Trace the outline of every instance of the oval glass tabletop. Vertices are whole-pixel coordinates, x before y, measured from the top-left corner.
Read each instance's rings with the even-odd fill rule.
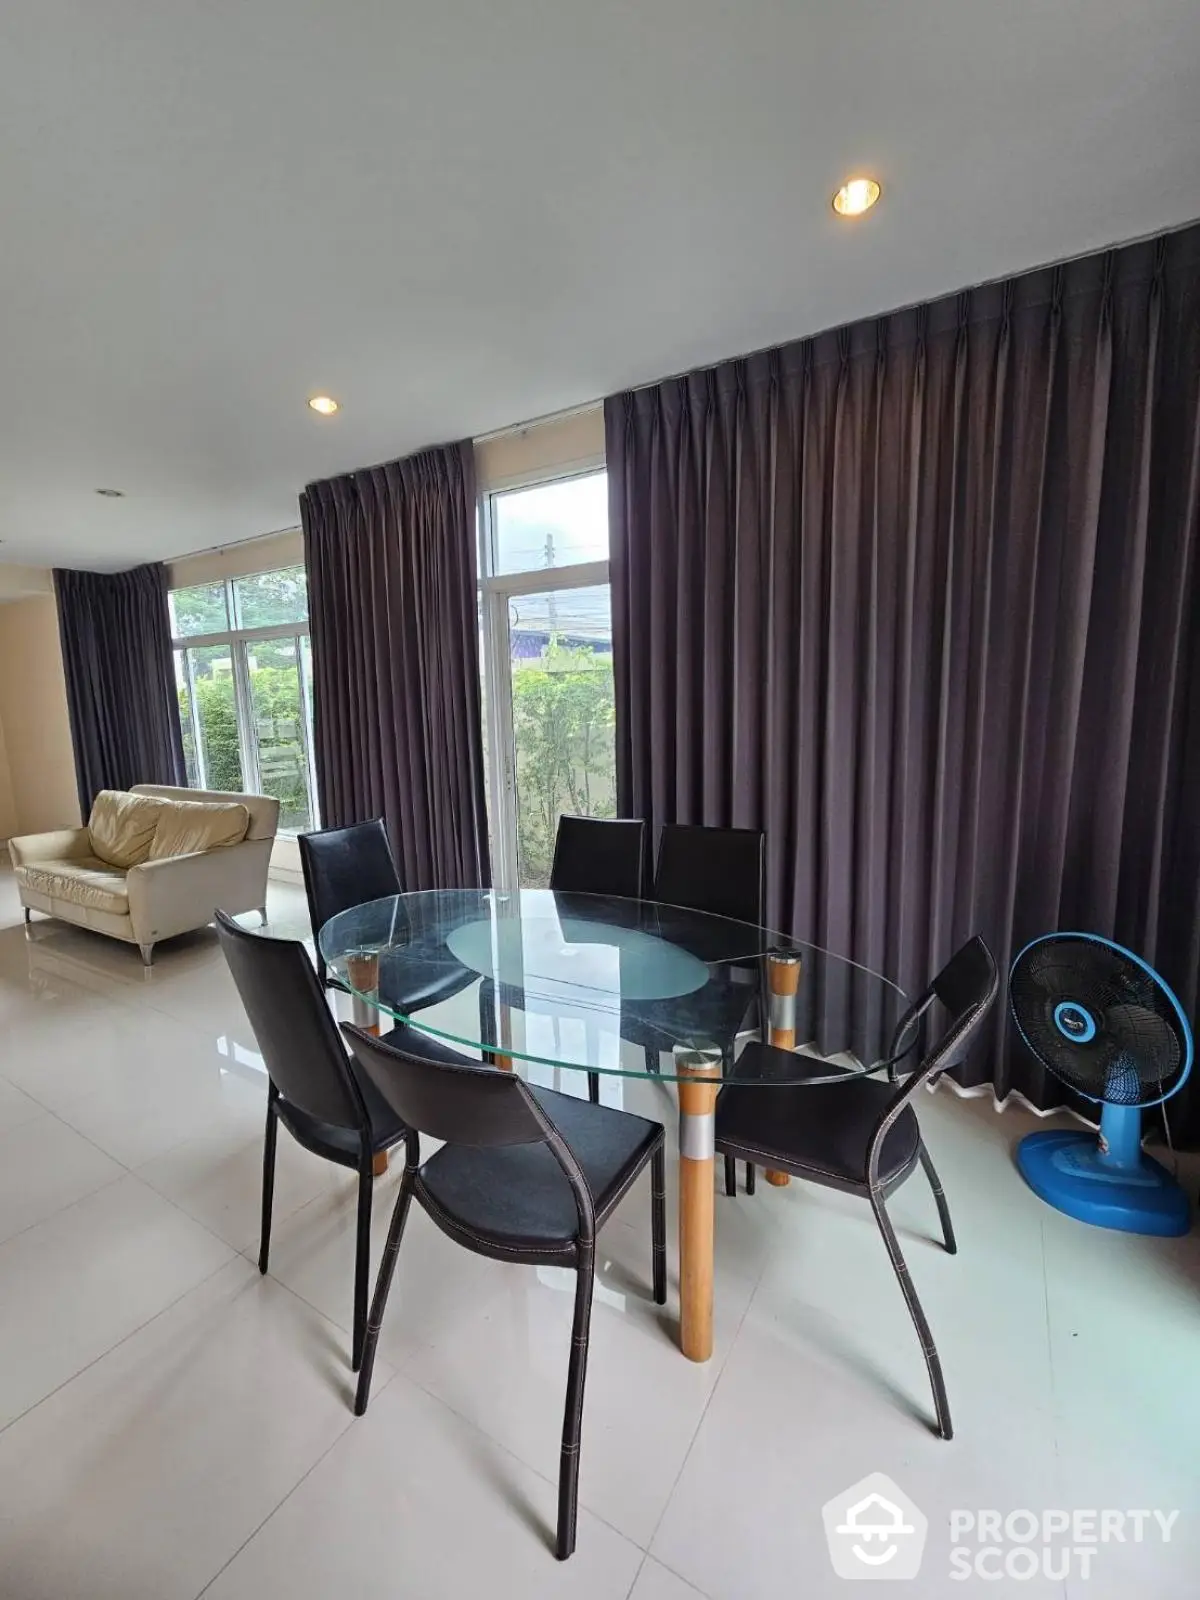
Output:
[[[320,931],[319,946],[333,977],[362,1003],[448,1043],[501,1058],[615,1075],[677,1077],[676,1051],[686,1072],[688,1054],[702,1053],[740,1082],[807,1083],[835,1081],[878,1068],[904,1007],[904,994],[888,980],[849,960],[752,924],[653,902],[543,890],[447,890],[412,893],[369,902],[333,917]],[[737,1036],[760,1030],[798,1048],[793,1062],[775,1055],[756,1071],[734,1065]]]

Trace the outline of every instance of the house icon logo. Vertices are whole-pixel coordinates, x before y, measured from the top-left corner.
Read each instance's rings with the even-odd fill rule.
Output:
[[[928,1529],[927,1518],[891,1479],[881,1473],[872,1474],[829,1501],[821,1510],[833,1568],[838,1577],[865,1580],[910,1580],[918,1576]]]

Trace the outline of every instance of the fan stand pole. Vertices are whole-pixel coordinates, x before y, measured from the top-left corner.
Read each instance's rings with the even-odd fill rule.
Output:
[[[801,970],[801,961],[798,952],[772,951],[767,956],[767,977],[770,1000],[769,1027],[769,1044],[780,1049],[794,1050],[796,1042],[796,1020],[797,996]],[[765,1173],[766,1182],[777,1187],[787,1186],[791,1180],[786,1172],[768,1169]]]
[[[1140,1107],[1107,1103],[1103,1106],[1100,1123],[1100,1156],[1106,1164],[1120,1170],[1136,1170],[1141,1162],[1141,1130],[1142,1116]]]

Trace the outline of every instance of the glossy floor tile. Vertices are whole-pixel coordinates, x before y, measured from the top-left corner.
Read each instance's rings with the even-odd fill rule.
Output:
[[[232,1257],[229,1247],[129,1174],[0,1244],[0,1423],[7,1422],[42,1399],[211,1274]]]
[[[211,930],[162,946],[149,973],[134,950],[43,918],[24,928],[9,875],[0,872],[0,1595],[25,1600],[235,1600],[244,1596],[571,1595],[639,1600],[745,1600],[844,1595],[828,1554],[821,1507],[872,1473],[887,1473],[929,1523],[917,1595],[1045,1595],[1057,1600],[1191,1600],[1200,1556],[1199,1436],[1200,1238],[1158,1243],[1085,1228],[1041,1206],[1015,1174],[1012,1147],[1037,1119],[943,1091],[921,1099],[922,1127],[952,1204],[959,1253],[943,1250],[932,1197],[919,1172],[890,1202],[900,1240],[941,1352],[955,1425],[953,1442],[933,1437],[926,1365],[868,1207],[848,1197],[795,1185],[727,1198],[718,1172],[715,1359],[696,1367],[678,1355],[674,1160],[668,1160],[668,1306],[651,1301],[648,1184],[636,1183],[601,1234],[583,1439],[578,1553],[562,1566],[550,1552],[571,1308],[572,1276],[473,1258],[413,1211],[380,1344],[370,1411],[354,1419],[350,1364],[356,1180],[280,1137],[270,1275],[256,1272],[266,1080],[255,1043]],[[1169,1532],[1097,1544],[1089,1569],[1046,1574],[993,1576],[986,1549],[952,1514],[1054,1510],[1179,1510]],[[674,1147],[674,1091],[660,1082],[607,1079],[604,1100],[664,1121]],[[299,937],[307,922],[298,887],[271,885],[272,928]],[[395,1168],[374,1185],[373,1261],[378,1261],[399,1181]],[[551,1073],[555,1087],[583,1094],[583,1081]],[[1180,1170],[1194,1193],[1198,1161],[1183,1156]]]
[[[647,1557],[635,1581],[629,1600],[697,1600],[701,1593],[651,1557]]]
[[[6,1486],[0,1524],[0,1590],[33,1600],[190,1600],[252,1534],[349,1425],[349,1379],[338,1331],[270,1278],[262,1279],[244,1258],[237,1258],[0,1434],[0,1482]]]
[[[389,1600],[408,1593],[426,1600],[454,1600],[476,1593],[504,1600],[559,1594],[597,1600],[625,1600],[642,1561],[643,1551],[584,1510],[579,1516],[579,1556],[561,1564],[552,1557],[556,1487],[400,1374],[378,1394],[368,1414],[354,1423],[206,1592],[206,1600],[258,1600],[265,1595],[287,1595],[290,1600],[327,1600],[335,1594],[351,1594],[363,1600]]]
[[[17,1234],[123,1175],[123,1168],[95,1145],[50,1114],[42,1114],[0,1135],[0,1241]]]

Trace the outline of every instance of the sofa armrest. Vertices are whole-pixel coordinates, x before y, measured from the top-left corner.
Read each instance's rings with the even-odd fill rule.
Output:
[[[9,852],[14,867],[25,866],[40,861],[74,859],[92,854],[89,834],[86,828],[62,829],[30,835],[12,837],[9,841]]]
[[[126,876],[131,924],[138,943],[151,943],[207,925],[218,907],[235,914],[264,906],[272,841],[262,839],[131,866]]]

